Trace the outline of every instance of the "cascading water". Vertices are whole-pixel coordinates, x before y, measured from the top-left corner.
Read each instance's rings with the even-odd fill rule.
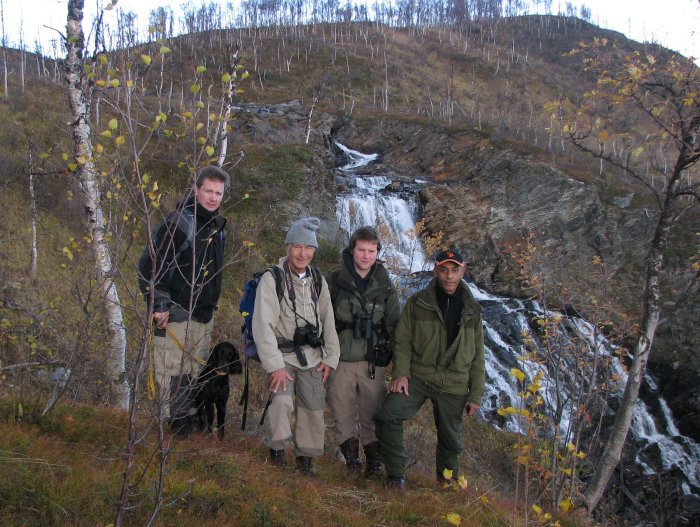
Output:
[[[547,311],[536,302],[494,296],[468,284],[483,310],[486,362],[486,388],[480,411],[482,417],[496,426],[518,433],[525,433],[524,424],[517,414],[501,416],[497,410],[508,407],[523,408],[526,404],[522,396],[523,388],[510,372],[514,367],[525,373],[528,382],[543,373],[539,394],[544,402],[544,408],[552,424],[549,436],[555,435],[567,443],[573,435],[573,419],[579,411],[582,394],[596,393],[597,373],[589,370],[591,364],[605,364],[611,380],[606,391],[620,397],[627,376],[615,348],[589,323],[583,319]],[[376,161],[377,156],[363,154],[336,143],[349,162],[339,169],[339,175],[348,190],[337,195],[336,214],[340,226],[348,235],[363,224],[379,227],[383,245],[382,257],[391,273],[405,284],[407,275],[418,272],[418,282],[413,288],[425,284],[426,258],[415,230],[418,210],[414,191],[408,195],[387,189],[392,182],[388,177],[359,175],[367,165]],[[637,452],[636,461],[646,475],[678,469],[685,494],[700,493],[700,445],[690,438],[680,435],[674,423],[672,414],[665,401],[658,397],[661,418],[656,418],[641,400],[636,403],[630,440],[634,442]],[[580,356],[546,361],[546,347],[539,336],[538,321],[560,319],[555,339],[561,349],[578,349]],[[533,341],[537,351],[532,353]]]

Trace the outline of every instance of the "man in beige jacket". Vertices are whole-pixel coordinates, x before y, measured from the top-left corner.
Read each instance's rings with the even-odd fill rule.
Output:
[[[269,407],[264,419],[264,441],[270,452],[271,462],[278,466],[286,466],[285,447],[293,440],[298,470],[307,475],[313,475],[312,459],[324,453],[324,384],[332,370],[337,367],[340,353],[328,285],[323,277],[309,265],[318,246],[316,234],[321,221],[317,218],[305,218],[291,225],[285,241],[286,256],[279,260],[277,267],[281,269],[283,294],[279,301],[273,272],[264,273],[258,285],[252,321],[253,336],[263,368],[268,374],[268,386],[270,393]],[[293,411],[296,419],[294,431],[290,428]]]

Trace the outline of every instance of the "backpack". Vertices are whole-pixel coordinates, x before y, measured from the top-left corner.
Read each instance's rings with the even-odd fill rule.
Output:
[[[244,353],[245,359],[244,386],[239,405],[243,406],[241,429],[243,432],[246,426],[249,396],[249,370],[248,363],[249,359],[260,361],[253,336],[252,321],[258,285],[264,273],[269,272],[273,274],[278,301],[281,302],[284,292],[284,281],[283,270],[276,266],[272,266],[264,271],[255,273],[245,284],[244,293],[239,306],[239,311],[244,318],[241,330],[244,340]],[[310,265],[309,267],[313,280],[317,298],[320,296],[323,282],[320,270]],[[261,427],[271,400],[271,394],[265,406],[260,422]]]
[[[166,278],[166,283],[169,276],[177,266],[176,263],[179,257],[194,244],[196,227],[193,211],[188,208],[183,208],[170,215],[153,230],[151,239],[155,241],[159,232],[164,228],[171,230],[174,223],[176,228],[187,234],[186,240],[176,251],[172,263],[167,271],[160,279]],[[146,246],[139,261],[139,267],[138,282],[139,288],[144,295],[148,295],[152,285],[150,280],[153,264],[148,246]],[[172,239],[175,231],[173,230],[172,235],[163,239]],[[159,248],[155,247],[156,253]]]

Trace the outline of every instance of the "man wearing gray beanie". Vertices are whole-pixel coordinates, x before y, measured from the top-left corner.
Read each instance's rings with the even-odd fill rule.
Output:
[[[292,440],[298,467],[303,474],[313,475],[312,459],[324,453],[324,384],[329,375],[338,365],[340,350],[328,285],[319,270],[310,265],[318,245],[316,235],[320,222],[319,218],[309,217],[296,222],[289,228],[285,241],[286,254],[272,271],[263,274],[258,285],[252,321],[254,339],[263,368],[268,373],[269,405],[264,422],[264,442],[269,449],[272,464],[282,467],[286,465],[285,448]],[[281,275],[283,294],[279,298],[275,276]],[[291,428],[291,414],[295,413],[295,430]]]

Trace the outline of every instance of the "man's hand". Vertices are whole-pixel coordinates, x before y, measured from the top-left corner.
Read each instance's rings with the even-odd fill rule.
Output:
[[[323,372],[322,383],[323,381],[324,385],[328,377],[332,371],[332,368],[328,365],[322,362],[321,362],[319,366],[316,371]]]
[[[164,329],[167,327],[169,316],[169,311],[163,312],[153,312],[153,319],[155,324],[158,329]]]
[[[471,402],[467,402],[465,406],[465,413],[469,416],[474,416],[477,412],[480,406],[479,404]]]
[[[268,379],[268,388],[270,392],[276,393],[281,386],[282,391],[286,391],[287,387],[287,381],[292,381],[293,377],[289,374],[285,368],[281,368],[269,374]]]
[[[407,396],[409,396],[409,380],[407,376],[400,376],[399,378],[393,379],[388,390],[392,393],[403,393]]]

